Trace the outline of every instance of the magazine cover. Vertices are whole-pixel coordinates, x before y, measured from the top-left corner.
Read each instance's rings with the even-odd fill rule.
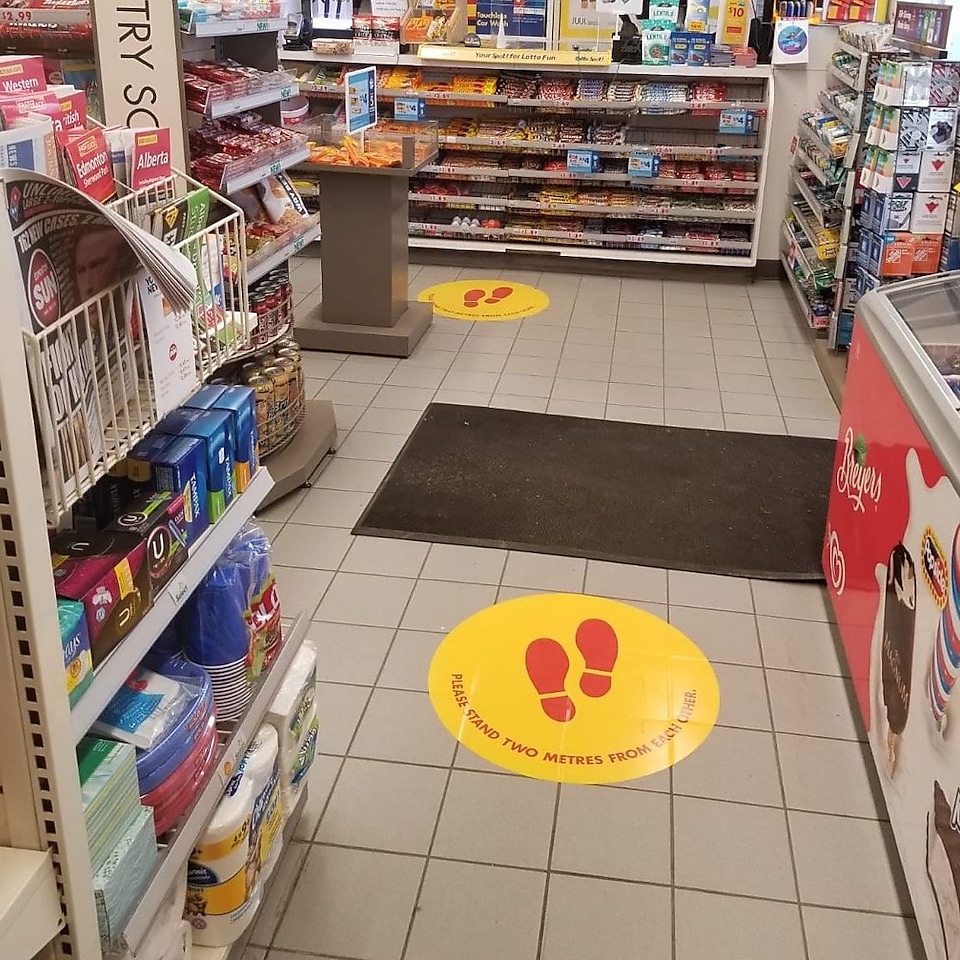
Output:
[[[140,265],[148,269],[162,292],[182,310],[193,303],[194,274],[188,261],[113,212],[97,204],[66,184],[26,170],[0,169],[6,210],[21,282],[21,320],[28,334],[32,386],[44,396],[34,398],[42,429],[41,454],[65,489],[77,492],[93,480],[89,470],[104,456],[104,435],[126,435],[152,412],[139,406],[141,381],[150,375],[140,329],[132,325],[128,304]],[[89,307],[67,322],[63,320],[86,303]]]

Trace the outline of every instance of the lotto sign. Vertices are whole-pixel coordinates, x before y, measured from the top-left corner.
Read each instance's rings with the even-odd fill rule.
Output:
[[[723,21],[720,43],[736,46],[746,46],[747,32],[747,4],[741,0],[731,0],[724,6]]]
[[[347,132],[351,134],[358,133],[376,124],[377,119],[376,71],[373,66],[346,73],[344,86],[345,110],[347,121]]]

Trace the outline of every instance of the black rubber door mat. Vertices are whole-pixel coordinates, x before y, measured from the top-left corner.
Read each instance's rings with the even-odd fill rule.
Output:
[[[354,529],[353,533],[526,550],[733,576],[788,580],[821,580],[820,557],[835,444],[829,440],[658,426],[437,403],[429,406]]]

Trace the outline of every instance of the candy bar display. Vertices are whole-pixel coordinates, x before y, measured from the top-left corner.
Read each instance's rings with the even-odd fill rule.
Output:
[[[296,93],[293,74],[281,71],[270,73],[229,60],[219,62],[184,60],[184,84],[187,107],[192,110],[209,115],[219,107],[224,108],[229,101],[262,94],[276,93],[278,100],[281,95],[288,97]]]
[[[217,191],[227,190],[232,179],[265,166],[282,162],[306,146],[306,139],[295,132],[268,124],[256,114],[244,113],[219,120],[207,121],[190,131],[191,169],[194,177]]]

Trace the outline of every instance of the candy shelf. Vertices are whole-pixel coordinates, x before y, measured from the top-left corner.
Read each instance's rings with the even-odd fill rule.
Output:
[[[203,116],[212,119],[216,119],[252,110],[296,96],[299,91],[297,85],[289,80],[282,85],[278,83],[266,84],[261,88],[247,94],[232,96],[227,92],[218,97],[210,96],[202,112]]]
[[[274,175],[288,168],[306,161],[310,152],[305,145],[289,151],[270,155],[266,158],[259,157],[255,166],[250,166],[248,162],[242,160],[225,169],[219,192],[228,195],[232,194],[246,187],[252,186],[269,176]]]
[[[468,251],[487,250],[662,262],[721,263],[738,266],[755,265],[768,153],[768,118],[774,102],[770,68],[665,68],[620,64],[603,67],[539,66],[536,71],[423,59],[409,55],[388,57],[326,56],[280,52],[286,68],[299,67],[298,82],[316,117],[334,108],[341,96],[341,64],[375,64],[384,114],[398,98],[421,100],[426,117],[439,123],[441,155],[411,182],[411,246]],[[516,222],[520,214],[597,220],[567,229]],[[613,235],[602,226],[627,219],[643,220],[617,248],[620,227]],[[502,221],[465,227],[451,221],[461,208],[481,220]],[[548,189],[562,183],[584,196],[561,201]],[[593,166],[575,167],[570,151],[581,151],[594,158]],[[456,195],[432,188],[427,179],[456,188]],[[720,229],[726,223],[743,227],[738,235]],[[493,184],[470,193],[470,185]],[[608,194],[622,194],[611,203]]]
[[[261,468],[252,479],[250,486],[231,503],[221,519],[207,530],[191,548],[187,561],[136,627],[96,669],[92,683],[71,711],[71,724],[74,742],[79,742],[133,670],[142,660],[161,632],[170,622],[232,540],[256,511],[274,483],[267,469]]]
[[[292,236],[282,238],[270,244],[248,257],[247,268],[247,284],[254,283],[275,268],[300,252],[310,243],[319,238],[320,228],[316,217],[294,231]]]
[[[301,614],[285,634],[284,642],[272,665],[263,673],[255,686],[251,701],[242,717],[228,726],[220,727],[222,748],[216,765],[188,811],[174,830],[168,844],[162,847],[153,874],[124,930],[123,939],[125,946],[135,954],[140,950],[153,920],[187,861],[198,838],[213,814],[233,773],[261,724],[269,706],[275,697],[285,674],[291,665],[309,626],[309,618]]]

